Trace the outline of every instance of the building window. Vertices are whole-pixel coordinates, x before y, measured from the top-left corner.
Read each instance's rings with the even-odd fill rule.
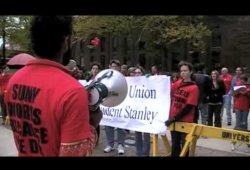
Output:
[[[100,58],[100,63],[102,68],[105,68],[105,57],[106,59],[105,55],[101,55]]]
[[[140,54],[139,57],[139,65],[145,68],[146,60],[146,55],[144,54]]]
[[[176,47],[180,48],[181,46],[181,41],[179,39],[178,42],[177,40],[175,44],[176,46]]]
[[[94,48],[89,48],[89,53],[93,53],[94,52]]]
[[[94,56],[90,56],[90,62],[93,62],[94,60]]]
[[[106,48],[106,38],[105,37],[101,37],[101,43],[100,50],[101,52],[105,52],[106,50],[105,46]]]
[[[117,39],[118,38],[114,37],[112,39],[112,51],[117,51]]]
[[[221,47],[221,34],[217,33],[212,33],[212,45],[211,43],[212,47]]]
[[[160,71],[162,66],[161,60],[161,56],[157,55],[154,57],[154,63],[153,61],[152,65],[156,65],[158,67],[158,71]]]
[[[82,50],[84,43],[84,41],[82,39],[80,42],[80,47]]]
[[[174,71],[178,71],[178,65],[180,61],[180,54],[176,52],[173,52],[172,55],[172,70]]]
[[[139,51],[140,50],[144,50],[145,48],[145,42],[143,41],[139,41],[138,46]]]
[[[191,56],[192,58],[192,63],[199,63],[200,62],[199,57],[199,52],[193,52]]]
[[[220,52],[216,51],[212,51],[212,58],[211,56],[212,61],[211,62],[212,66],[214,66],[219,63],[220,63]]]
[[[112,54],[112,58],[110,59],[115,59],[119,60],[119,59],[116,54]]]
[[[80,52],[82,52],[83,54],[84,50],[84,40],[81,40],[80,43]]]
[[[123,41],[124,49],[124,53],[126,54],[129,49],[128,44],[127,37],[124,37]]]
[[[126,64],[127,64],[127,58],[124,54],[123,59],[123,63]]]
[[[81,58],[80,61],[82,68],[85,64],[84,61],[84,57],[83,56],[79,57]]]

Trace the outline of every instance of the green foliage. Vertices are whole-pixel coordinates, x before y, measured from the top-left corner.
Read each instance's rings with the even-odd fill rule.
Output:
[[[74,29],[77,37],[78,37],[81,39],[86,39],[89,35],[94,34],[101,34],[109,28],[107,26],[106,28],[108,18],[110,17],[106,16],[76,16],[74,20]]]
[[[155,37],[154,43],[167,46],[180,40],[186,40],[190,42],[193,46],[195,48],[200,49],[204,49],[205,47],[205,43],[204,38],[210,36],[211,32],[203,22],[203,17],[201,16],[152,16],[152,18],[149,27],[149,32],[151,32]]]
[[[186,40],[193,44],[193,48],[204,49],[205,47],[204,38],[211,34],[207,27],[203,22],[203,16],[75,16],[74,23],[75,35],[81,39],[86,39],[89,35],[96,34],[101,35],[105,33],[109,32],[115,35],[123,34],[128,36],[132,41],[135,44],[143,38],[149,42],[153,45],[168,46],[180,40]],[[23,50],[30,50],[29,31],[30,22],[33,16],[0,16],[0,30],[4,29],[6,33],[6,43],[18,46]],[[1,31],[0,38],[3,36]]]
[[[92,34],[102,34],[106,32],[110,32],[113,34],[124,34],[131,38],[134,43],[136,43],[141,40],[142,37],[153,45],[158,45],[167,47],[171,44],[176,42],[180,40],[187,40],[192,44],[194,48],[201,49],[205,48],[204,38],[211,35],[211,33],[203,22],[204,19],[203,16],[77,16],[74,23],[76,35],[81,38],[86,38]]]
[[[4,30],[6,34],[6,43],[11,45],[19,47],[20,50],[30,50],[29,32],[30,22],[32,18],[32,16],[0,16],[0,27],[1,31],[0,38],[4,37],[3,36],[2,30]]]
[[[136,30],[140,30],[145,23],[141,21],[146,17],[134,16],[76,16],[74,22],[74,28],[77,36],[83,38],[87,38],[89,35],[94,34],[102,34],[108,32],[115,34],[130,34],[131,32]]]

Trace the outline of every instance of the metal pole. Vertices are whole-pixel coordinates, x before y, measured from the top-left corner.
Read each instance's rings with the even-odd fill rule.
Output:
[[[6,28],[6,21],[5,17],[1,18],[3,19],[3,23],[2,32],[3,42],[2,47],[3,45],[2,50],[3,63],[0,64],[5,65],[5,58],[6,60],[5,51],[6,37],[5,26]]]

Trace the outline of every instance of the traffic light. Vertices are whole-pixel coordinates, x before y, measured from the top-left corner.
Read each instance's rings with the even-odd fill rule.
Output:
[[[90,44],[91,45],[95,47],[98,47],[100,44],[100,39],[97,37],[95,37],[91,39]]]

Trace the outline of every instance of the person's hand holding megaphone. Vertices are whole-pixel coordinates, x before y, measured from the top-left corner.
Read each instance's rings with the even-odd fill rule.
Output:
[[[89,106],[89,114],[90,112],[89,119],[90,125],[91,125],[95,128],[97,128],[102,118],[102,113],[99,106],[97,108],[93,108],[90,104]],[[88,91],[88,96],[90,102],[91,99],[91,95],[90,91]]]
[[[90,124],[91,125],[95,128],[97,128],[101,120],[103,115],[100,109],[100,107],[97,108],[97,109],[93,111],[94,110],[89,109],[90,115],[90,122],[89,120]]]

